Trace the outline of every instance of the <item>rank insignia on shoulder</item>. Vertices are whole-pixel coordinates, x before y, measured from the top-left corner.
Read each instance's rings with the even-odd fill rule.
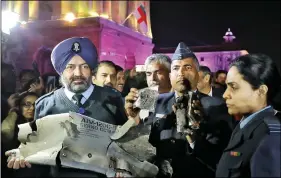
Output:
[[[232,151],[231,150],[230,155],[236,157],[241,156],[241,153],[239,152]]]

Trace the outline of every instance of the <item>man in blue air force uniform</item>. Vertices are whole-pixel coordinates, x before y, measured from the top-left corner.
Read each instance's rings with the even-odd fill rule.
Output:
[[[214,176],[216,167],[221,155],[229,140],[234,123],[234,121],[230,115],[228,115],[225,103],[222,99],[213,97],[200,93],[197,89],[199,65],[197,58],[194,54],[182,41],[178,46],[172,57],[172,61],[170,77],[172,86],[175,92],[163,94],[160,94],[157,102],[156,111],[153,117],[153,124],[150,139],[150,143],[157,148],[157,161],[160,171],[159,176],[185,177],[190,176]],[[193,107],[195,114],[202,117],[204,119],[200,124],[200,129],[190,134],[181,134],[177,132],[176,125],[176,116],[172,108],[177,98],[189,91],[195,92],[200,102],[197,101]]]
[[[60,76],[63,87],[55,91],[45,95],[38,99],[35,106],[35,119],[39,119],[45,116],[54,114],[67,113],[70,111],[79,113],[96,119],[108,123],[116,125],[122,125],[128,120],[124,109],[124,105],[120,96],[116,90],[112,88],[103,88],[92,84],[92,71],[96,66],[98,62],[98,56],[96,48],[92,42],[87,38],[73,37],[60,42],[53,50],[51,56],[52,63],[55,69]],[[52,166],[51,171],[52,176],[72,176],[79,177],[83,176],[90,177],[103,177],[105,176],[94,172],[65,168],[54,169]],[[12,162],[7,165],[14,168],[25,167],[25,165],[14,162]],[[34,130],[36,130],[36,126],[34,123],[32,126]],[[59,157],[56,162],[60,164]],[[36,164],[31,166],[36,167]]]

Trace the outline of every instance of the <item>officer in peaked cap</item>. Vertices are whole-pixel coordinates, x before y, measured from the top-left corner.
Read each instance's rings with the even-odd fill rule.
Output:
[[[159,177],[167,176],[168,177],[204,177],[215,176],[215,169],[223,150],[226,146],[232,131],[232,117],[228,114],[225,102],[220,98],[211,97],[202,93],[197,90],[199,63],[194,53],[181,41],[176,49],[171,59],[172,59],[170,78],[172,87],[175,92],[160,94],[157,102],[156,109],[153,118],[152,130],[150,136],[150,143],[157,148],[157,164],[159,168]],[[191,107],[195,112],[196,117],[201,117],[202,121],[200,123],[199,130],[195,131],[191,134],[181,133],[177,133],[176,116],[172,108],[176,100],[176,98],[181,97],[189,91],[194,92],[198,99],[198,103]]]
[[[127,117],[125,111],[121,97],[112,88],[103,88],[92,84],[92,71],[96,66],[98,62],[98,54],[95,46],[90,39],[82,37],[74,37],[65,40],[56,45],[51,54],[51,61],[55,69],[60,76],[63,87],[53,92],[47,94],[41,97],[36,101],[35,108],[35,119],[39,119],[45,116],[55,114],[67,113],[70,111],[79,113],[110,124],[121,125],[127,121]],[[81,170],[61,168],[57,169],[52,168],[51,171],[55,176],[67,176],[65,177],[73,176],[78,177],[87,175],[87,177],[100,177],[101,175],[91,172],[89,173]],[[19,162],[10,163],[10,168],[19,166]],[[40,170],[44,177],[47,175]],[[36,165],[31,166],[35,167]]]

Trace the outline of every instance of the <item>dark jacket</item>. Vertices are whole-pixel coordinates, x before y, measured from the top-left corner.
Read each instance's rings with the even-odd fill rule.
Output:
[[[127,121],[127,117],[125,112],[124,105],[120,92],[113,88],[107,87],[100,87],[95,85],[92,93],[90,96],[82,106],[85,110],[84,116],[85,115],[107,123],[121,125]],[[48,115],[66,113],[70,111],[79,113],[79,107],[72,102],[67,97],[64,92],[64,88],[60,88],[60,89],[45,95],[40,98],[36,101],[35,118],[36,119],[44,117]]]
[[[225,89],[221,87],[219,88],[212,87],[212,96],[215,97],[223,98],[223,95],[225,91]]]
[[[225,103],[222,99],[214,97],[210,97],[207,95],[197,92],[200,101],[204,109],[205,115],[205,122],[200,126],[201,128],[198,133],[197,136],[194,149],[192,149],[187,141],[185,136],[182,136],[176,133],[175,115],[172,110],[172,106],[175,101],[175,93],[160,94],[157,102],[156,111],[153,116],[153,125],[150,137],[150,143],[157,148],[157,156],[158,164],[163,160],[169,160],[173,168],[173,177],[202,176],[215,176],[215,167],[219,160],[223,150],[226,146],[229,140],[232,130],[234,127],[234,120],[228,115]]]
[[[280,120],[274,116],[274,112],[272,108],[269,108],[259,113],[247,124],[241,129],[239,124],[237,125],[233,132],[229,143],[226,149],[225,149],[217,167],[216,174],[217,177],[255,177],[259,176],[264,177],[280,177],[280,169],[281,171],[280,162]]]

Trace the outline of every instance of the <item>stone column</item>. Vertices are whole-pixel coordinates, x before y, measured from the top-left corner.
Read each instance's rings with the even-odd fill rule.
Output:
[[[89,14],[88,1],[78,1],[77,6],[78,4],[77,11],[77,16],[80,17],[85,17],[89,16]]]
[[[137,31],[135,30],[137,30],[136,25],[134,25],[136,20],[134,16],[133,15],[127,20],[126,25],[127,26],[133,30]],[[127,1],[127,13],[126,17],[132,13],[133,11],[134,13],[135,7],[135,1]]]
[[[13,11],[13,7],[15,2],[11,1],[3,1],[0,3],[5,3],[5,10],[12,11]],[[2,8],[3,10],[3,7]]]
[[[131,15],[130,19],[129,17],[130,28],[135,31],[138,31],[138,28],[137,21],[134,15]],[[129,1],[129,6],[128,10],[129,8],[129,13],[132,13],[136,10],[139,3],[138,1]]]
[[[106,16],[107,14],[109,20],[110,19],[112,18],[111,11],[111,3],[112,5],[111,1],[104,1],[103,4],[104,5],[103,14],[101,14]]]
[[[39,1],[28,1],[29,3],[29,20],[38,20],[39,14]]]
[[[146,35],[151,38],[152,38],[151,22],[150,13],[150,1],[143,1],[144,7],[145,5],[145,9],[147,16],[147,21],[148,31]]]
[[[120,24],[121,23],[119,15],[119,5],[120,1],[112,1],[111,4],[111,19],[116,22]]]
[[[61,1],[61,13],[62,17],[66,16],[64,15],[70,12],[72,12],[72,7],[70,6],[74,5],[72,1]]]
[[[24,21],[28,21],[29,19],[29,2],[27,1],[23,1],[23,11],[22,20]]]
[[[24,8],[23,3],[25,2],[21,1],[14,1],[13,4],[12,12],[14,12],[18,14],[19,14],[20,18],[20,20],[22,20],[23,14],[23,6]]]
[[[98,12],[98,7],[100,3],[99,1],[88,1],[88,4],[90,16],[94,16],[94,17],[99,15]]]
[[[102,1],[96,1],[96,10],[99,15],[101,15],[104,11],[103,12],[104,6],[104,2]]]
[[[52,20],[54,20],[58,19],[63,18],[62,15],[62,10],[61,12],[62,8],[61,5],[62,1],[51,1],[51,3],[50,3],[52,6],[53,11],[52,14]]]
[[[123,23],[123,22],[127,16],[127,10],[128,6],[127,5],[127,1],[119,1],[118,10],[119,8],[118,15],[119,19],[120,17],[120,24]],[[126,24],[125,22],[124,26]]]

